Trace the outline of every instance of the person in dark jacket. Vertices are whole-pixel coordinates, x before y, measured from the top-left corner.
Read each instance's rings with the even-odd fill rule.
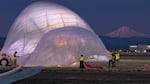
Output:
[[[115,53],[112,53],[112,57],[109,61],[109,68],[111,66],[112,67],[116,67],[116,57]]]

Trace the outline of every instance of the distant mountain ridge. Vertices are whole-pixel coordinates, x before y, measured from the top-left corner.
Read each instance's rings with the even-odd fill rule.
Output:
[[[150,44],[150,38],[135,37],[131,38],[115,38],[103,36],[99,36],[99,37],[102,41],[108,50],[117,49],[127,49],[129,46],[130,45],[145,44]],[[2,48],[5,42],[6,38],[4,37],[0,37],[0,50]]]
[[[127,38],[115,38],[103,36],[99,36],[103,42],[105,46],[108,50],[117,49],[128,49],[129,47],[129,45],[135,45],[142,44],[146,44],[150,45],[150,38],[137,37]]]
[[[140,32],[138,32],[134,30],[129,28],[130,27],[124,26],[122,27],[120,27],[120,28],[109,33],[102,35],[104,36],[116,38],[124,38],[137,37],[141,37],[150,38],[150,35],[149,34],[145,34]]]

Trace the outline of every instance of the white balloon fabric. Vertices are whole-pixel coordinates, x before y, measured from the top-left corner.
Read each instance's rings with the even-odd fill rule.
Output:
[[[101,56],[99,55],[105,56],[109,58],[110,54],[107,50],[104,45],[100,39],[94,32],[78,15],[67,8],[59,5],[50,3],[42,2],[39,2],[32,4],[23,11],[12,26],[10,30],[6,39],[6,41],[2,50],[2,52],[5,52],[12,57],[13,53],[17,50],[19,58],[17,60],[18,63],[24,65],[24,64],[30,66],[50,66],[65,65],[69,65],[74,64],[79,61],[79,57],[82,53],[87,59],[87,57],[92,55],[96,55]]]
[[[103,56],[108,59],[109,57],[109,53],[106,49],[102,42],[96,34],[83,28],[79,27],[67,27],[63,28],[57,29],[50,31],[43,36],[37,46],[35,50],[31,55],[30,59],[26,61],[26,66],[53,66],[62,65],[60,66],[66,65],[70,65],[79,62],[79,57],[82,53],[84,55],[85,59],[92,55],[96,55]]]
[[[90,31],[92,31],[90,28],[78,15],[67,8],[59,5],[45,2],[37,2],[32,4],[26,8],[24,10],[19,16],[14,23],[11,28],[9,32],[5,43],[2,51],[5,52],[7,52],[11,57],[15,51],[18,51],[18,55],[21,56],[25,55],[26,54],[32,53],[40,40],[41,37],[47,32],[55,29],[64,28],[70,26],[75,26],[84,28]]]

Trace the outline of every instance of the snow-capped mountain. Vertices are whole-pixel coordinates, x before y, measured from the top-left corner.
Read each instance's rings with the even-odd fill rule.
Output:
[[[130,27],[124,26],[122,27],[121,27],[118,29],[106,34],[104,34],[104,36],[113,37],[117,37],[121,38],[121,37],[125,38],[134,37],[150,37],[148,34],[143,34],[145,33],[138,32],[134,30],[129,28]]]

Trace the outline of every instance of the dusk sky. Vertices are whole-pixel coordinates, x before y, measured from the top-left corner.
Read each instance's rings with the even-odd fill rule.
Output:
[[[102,35],[103,34],[108,33],[122,26],[127,26],[137,31],[145,33],[150,34],[150,0],[0,0],[0,36],[6,36],[11,26],[14,22],[16,18],[21,12],[25,8],[29,5],[34,2],[41,1],[46,1],[50,2],[57,3],[64,6],[69,8],[75,12],[88,23],[91,27],[98,35]]]

